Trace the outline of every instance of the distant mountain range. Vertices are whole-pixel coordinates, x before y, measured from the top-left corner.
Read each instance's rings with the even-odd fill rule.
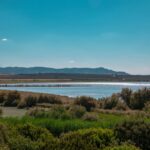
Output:
[[[0,67],[0,74],[35,74],[52,73],[56,73],[73,74],[88,74],[105,75],[129,75],[125,72],[119,72],[108,69],[102,67],[96,68],[64,68],[60,69],[44,67],[28,67],[30,68],[22,67],[3,67],[5,68]]]

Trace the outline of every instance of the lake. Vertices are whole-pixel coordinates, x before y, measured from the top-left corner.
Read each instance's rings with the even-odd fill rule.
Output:
[[[135,83],[127,82],[88,82],[69,82],[64,83],[28,83],[10,84],[0,84],[0,89],[11,90],[25,91],[36,92],[54,94],[63,95],[72,97],[85,95],[86,96],[90,96],[96,98],[100,98],[108,96],[110,96],[114,93],[120,92],[122,88],[130,88],[134,90],[138,90],[138,89],[146,87],[150,88],[150,82],[137,82]]]

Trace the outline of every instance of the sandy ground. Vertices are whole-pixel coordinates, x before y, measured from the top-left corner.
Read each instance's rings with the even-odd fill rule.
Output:
[[[2,117],[21,117],[25,115],[27,111],[27,109],[18,109],[15,107],[0,107],[1,110],[2,108]]]

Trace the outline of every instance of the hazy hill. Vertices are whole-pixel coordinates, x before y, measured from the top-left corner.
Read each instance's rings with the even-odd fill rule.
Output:
[[[102,67],[96,68],[64,68],[60,69],[44,67],[31,67],[27,68],[23,67],[8,67],[2,68],[1,66],[0,70],[0,74],[31,74],[48,73],[58,73],[75,74],[89,74],[106,75],[128,75],[127,73],[123,72],[119,72],[108,69]]]

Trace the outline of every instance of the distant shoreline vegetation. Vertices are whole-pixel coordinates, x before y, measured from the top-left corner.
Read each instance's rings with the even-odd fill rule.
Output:
[[[39,104],[71,104],[72,102],[78,105],[80,105],[84,106],[87,110],[90,109],[108,109],[113,110],[111,109],[118,110],[140,110],[147,109],[149,108],[146,108],[150,106],[150,88],[143,88],[136,91],[134,91],[128,88],[123,88],[121,92],[112,94],[112,95],[108,97],[100,98],[97,101],[95,98],[86,96],[81,96],[73,98],[72,98],[65,96],[61,96],[57,95],[40,93],[24,92],[14,91],[4,90],[0,90],[0,102],[1,106],[5,106],[22,108],[31,107],[35,106]]]

